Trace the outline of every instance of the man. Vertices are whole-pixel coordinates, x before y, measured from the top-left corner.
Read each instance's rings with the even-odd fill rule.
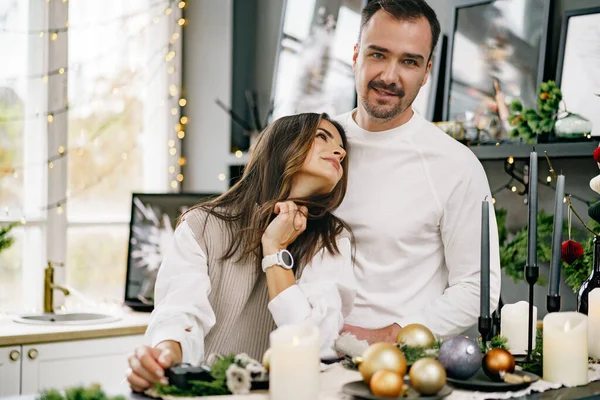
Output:
[[[350,145],[349,187],[344,201],[336,214],[350,224],[356,239],[356,274],[358,289],[354,310],[345,322],[344,331],[370,342],[394,341],[401,327],[411,323],[420,323],[430,328],[435,335],[446,336],[458,334],[475,324],[479,315],[481,218],[481,204],[484,199],[491,200],[489,185],[483,168],[472,152],[413,111],[411,106],[421,87],[426,83],[432,63],[430,58],[440,33],[440,26],[435,13],[424,0],[374,0],[363,9],[360,36],[353,55],[353,66],[358,99],[358,109],[335,118],[346,128]],[[495,216],[490,212],[490,250],[491,254],[490,303],[493,311],[498,303],[500,288],[499,247]]]

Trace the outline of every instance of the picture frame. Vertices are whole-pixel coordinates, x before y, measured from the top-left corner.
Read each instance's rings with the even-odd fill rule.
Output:
[[[591,136],[600,137],[600,7],[593,7],[584,9],[567,11],[563,14],[557,62],[556,83],[561,89],[563,96],[563,101],[568,111],[578,115],[592,122]],[[598,36],[593,36],[596,31]]]
[[[137,311],[152,312],[154,305],[154,286],[157,274],[165,252],[171,244],[173,232],[176,227],[179,216],[190,207],[219,195],[215,193],[133,193],[132,198],[127,257],[126,280],[124,298],[124,304]]]
[[[448,44],[447,35],[441,34],[436,47],[433,52],[432,59],[432,65],[427,83],[421,88],[413,103],[413,109],[428,120],[433,122],[442,120],[442,102],[445,77]]]
[[[553,4],[552,0],[473,0],[454,7],[452,21],[452,29],[449,39],[443,100],[443,119],[447,121],[458,119],[469,112],[477,117],[478,107],[492,114],[486,107],[495,104],[494,80],[496,80],[508,103],[514,98],[518,98],[527,106],[535,106],[537,95],[537,89],[543,80],[545,62],[550,11]],[[521,38],[528,36],[523,32],[515,32],[515,23],[509,19],[508,15],[513,8],[523,4],[523,11],[522,21],[529,21],[529,27],[536,33],[534,45]],[[477,60],[468,54],[469,51],[480,56]],[[465,76],[473,81],[461,82]],[[493,139],[507,139],[504,135]],[[523,23],[522,31],[526,30]],[[474,125],[479,126],[475,121]]]

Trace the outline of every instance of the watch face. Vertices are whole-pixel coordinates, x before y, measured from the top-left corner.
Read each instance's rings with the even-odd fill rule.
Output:
[[[291,266],[292,264],[292,258],[289,252],[285,251],[283,251],[279,254],[281,255],[281,259],[285,265],[286,266]]]

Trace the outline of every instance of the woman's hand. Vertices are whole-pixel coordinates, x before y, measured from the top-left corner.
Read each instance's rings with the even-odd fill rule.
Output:
[[[263,256],[274,254],[280,250],[285,249],[306,229],[308,210],[305,206],[299,207],[292,201],[276,202],[274,209],[274,213],[278,215],[269,225],[262,236]]]
[[[180,343],[172,341],[165,341],[160,343],[154,348],[147,346],[138,346],[128,360],[129,368],[127,375],[127,379],[131,388],[135,392],[142,392],[151,387],[155,382],[159,382],[163,384],[168,384],[165,374],[165,370],[173,365],[181,362],[182,357]]]

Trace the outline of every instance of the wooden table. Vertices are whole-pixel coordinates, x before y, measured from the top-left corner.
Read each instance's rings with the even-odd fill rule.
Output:
[[[321,374],[321,391],[318,399],[306,399],[309,400],[353,400],[352,398],[341,393],[341,387],[346,383],[360,379],[360,374],[356,371],[346,370],[337,364]],[[519,397],[521,399],[567,400],[578,399],[600,399],[600,381],[596,381],[585,386],[572,388],[563,388],[555,390],[551,390],[541,393],[534,393],[530,395]],[[247,395],[212,396],[202,398],[208,400],[269,400],[269,396],[267,391],[257,391]],[[126,396],[130,400],[148,400],[149,398],[143,395],[131,393],[126,385],[105,390],[112,395],[121,394]],[[449,400],[466,398],[464,396],[470,393],[465,391],[454,389],[453,393],[445,399]],[[2,397],[2,400],[34,400],[35,396]]]

